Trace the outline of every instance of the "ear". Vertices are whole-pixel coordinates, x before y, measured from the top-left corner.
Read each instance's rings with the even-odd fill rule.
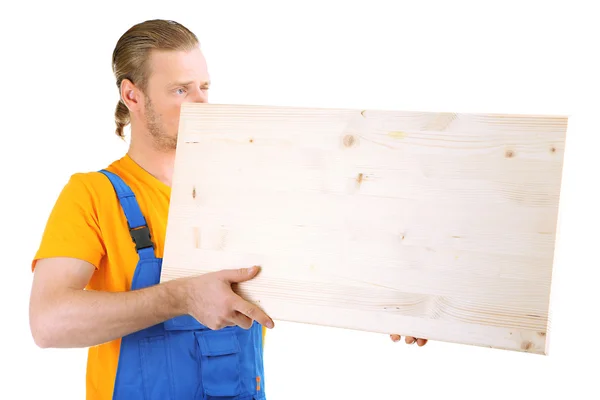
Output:
[[[142,103],[142,96],[141,92],[131,81],[127,79],[123,79],[121,83],[120,92],[122,100],[130,111],[135,111],[139,109]]]

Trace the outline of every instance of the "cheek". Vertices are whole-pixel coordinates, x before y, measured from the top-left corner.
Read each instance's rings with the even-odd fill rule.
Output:
[[[180,106],[176,106],[169,108],[168,115],[164,122],[168,124],[171,128],[177,130],[179,124],[180,112]]]
[[[171,121],[175,121],[179,119],[180,106],[177,104],[168,104],[163,108],[162,117],[163,121],[167,123],[171,123]]]

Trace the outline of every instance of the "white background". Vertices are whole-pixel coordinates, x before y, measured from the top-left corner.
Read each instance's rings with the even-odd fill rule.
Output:
[[[598,365],[600,238],[600,207],[599,72],[600,34],[597,11],[592,12],[591,1],[406,1],[339,3],[328,1],[232,2],[167,0],[130,2],[3,2],[0,7],[2,94],[0,151],[2,199],[0,237],[2,260],[1,398],[84,399],[85,350],[40,350],[32,342],[28,324],[28,302],[31,278],[30,265],[48,215],[59,191],[73,172],[100,169],[125,152],[128,146],[114,135],[113,111],[119,96],[111,72],[111,52],[120,35],[133,24],[152,18],[174,19],[189,27],[200,37],[212,77],[211,102],[328,107],[371,108],[463,112],[508,112],[570,115],[552,298],[552,325],[549,357],[430,341],[424,348],[389,341],[389,336],[279,322],[268,335],[266,346],[266,383],[269,400],[318,399],[435,399],[455,394],[462,399],[527,399],[571,396],[575,399],[599,399]]]

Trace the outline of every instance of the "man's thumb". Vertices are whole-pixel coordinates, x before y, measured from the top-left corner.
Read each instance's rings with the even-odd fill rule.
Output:
[[[254,266],[250,268],[244,268],[229,270],[225,277],[228,281],[233,283],[242,282],[251,279],[255,277],[259,270],[259,266]]]

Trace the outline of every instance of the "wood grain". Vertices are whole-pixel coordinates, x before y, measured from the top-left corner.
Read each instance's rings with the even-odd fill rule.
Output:
[[[260,276],[239,286],[240,294],[259,305],[275,319],[384,333],[394,333],[456,343],[543,354],[547,354],[550,292],[567,122],[567,116],[470,114],[199,104],[185,104],[182,108],[164,261],[161,281],[228,268],[262,266]]]

